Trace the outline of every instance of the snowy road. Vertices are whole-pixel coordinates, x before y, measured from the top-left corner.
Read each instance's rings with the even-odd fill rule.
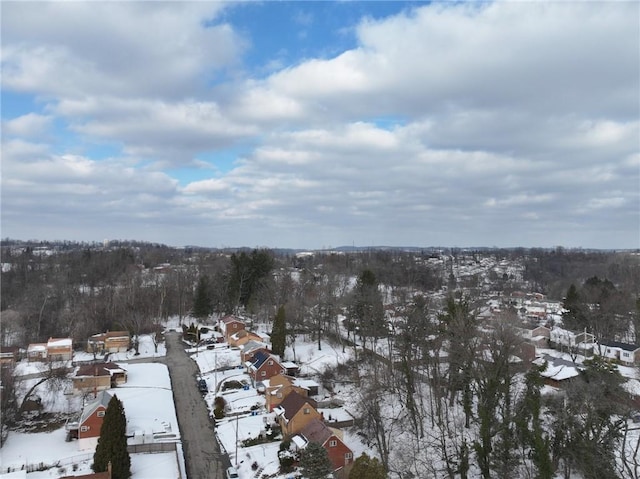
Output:
[[[177,414],[184,450],[188,479],[222,479],[229,462],[227,457],[221,453],[215,437],[213,425],[201,394],[197,388],[195,377],[198,372],[195,362],[191,360],[185,352],[178,333],[171,332],[166,334],[167,351],[166,362],[169,369]]]

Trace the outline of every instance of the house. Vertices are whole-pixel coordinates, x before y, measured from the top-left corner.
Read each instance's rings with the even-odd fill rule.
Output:
[[[252,340],[239,347],[241,350],[241,360],[242,364],[253,361],[257,352],[262,352],[268,354],[272,353],[269,347],[265,342],[254,341]]]
[[[106,331],[108,332],[92,335],[87,341],[86,351],[90,353],[99,354],[122,352],[126,352],[130,348],[131,340],[129,331]]]
[[[534,364],[541,365],[546,361],[547,365],[546,370],[540,373],[544,380],[545,384],[555,387],[560,387],[579,375],[583,368],[570,361],[560,358],[556,358],[545,354],[542,358],[539,358],[534,361]]]
[[[274,410],[277,419],[282,431],[283,437],[288,438],[298,433],[310,422],[314,419],[322,420],[322,415],[316,410],[317,404],[313,399],[305,397],[292,390]]]
[[[245,329],[242,329],[228,337],[228,341],[229,345],[238,347],[243,345],[251,341],[257,341],[262,342],[265,336]]]
[[[582,350],[585,355],[589,354],[595,343],[595,336],[592,334],[585,331],[578,333],[561,328],[556,327],[551,330],[550,336],[550,340],[560,346],[564,346],[570,348],[574,348]]]
[[[601,341],[595,345],[593,352],[595,354],[611,360],[617,360],[625,364],[630,365],[640,362],[640,346],[614,341]]]
[[[343,441],[343,436],[341,431],[336,429],[330,428],[324,424],[321,420],[313,419],[306,424],[292,440],[296,447],[303,450],[308,443],[315,443],[321,445],[327,452],[333,467],[334,471],[339,471],[347,467],[353,463],[353,452]]]
[[[229,342],[229,338],[234,334],[241,330],[245,330],[245,322],[239,318],[235,316],[231,315],[227,315],[219,320],[219,326],[220,332],[224,335],[225,341]]]
[[[47,352],[47,357],[52,361],[67,361],[72,359],[73,355],[72,338],[50,338],[46,344]]]
[[[38,361],[42,361],[46,360],[47,356],[47,343],[30,343],[27,348],[27,359],[29,362]]]
[[[3,346],[0,350],[0,367],[7,367],[11,368],[15,367],[16,361],[17,361],[20,349],[16,346],[10,347]]]
[[[127,372],[117,364],[110,362],[104,363],[88,364],[80,367],[72,379],[74,394],[79,394],[91,392],[102,391],[120,385],[125,384],[127,380]]]
[[[273,411],[273,409],[281,404],[285,397],[286,397],[293,391],[304,397],[308,397],[310,393],[308,389],[295,384],[295,378],[282,374],[278,374],[265,381],[265,393],[266,407],[269,412]]]
[[[287,369],[276,355],[266,353],[259,351],[254,355],[253,362],[248,365],[248,372],[252,379],[254,385],[259,381],[269,379],[278,374],[286,374]]]
[[[545,326],[540,326],[532,324],[524,324],[520,327],[516,329],[523,339],[539,347],[546,348],[548,347],[551,330]]]
[[[101,391],[95,399],[84,406],[79,419],[73,422],[66,423],[67,435],[67,440],[78,438],[78,448],[82,450],[88,449],[91,450],[95,449],[100,435],[100,431],[105,413],[112,396],[106,391]]]

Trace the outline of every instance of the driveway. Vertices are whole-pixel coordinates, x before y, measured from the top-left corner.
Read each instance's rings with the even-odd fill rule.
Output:
[[[223,479],[226,467],[230,464],[228,458],[220,453],[219,445],[216,440],[212,421],[202,396],[197,387],[196,378],[199,371],[194,361],[189,358],[180,339],[179,333],[169,332],[165,334],[167,349],[166,363],[169,370],[178,420],[185,458],[188,479]]]

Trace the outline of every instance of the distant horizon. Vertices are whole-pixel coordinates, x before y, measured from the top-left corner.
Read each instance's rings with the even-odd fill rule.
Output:
[[[357,1],[309,2],[3,2],[1,21],[2,34],[0,222],[4,236],[79,238],[134,237],[169,244],[249,244],[320,249],[333,245],[440,244],[526,245],[514,247],[629,249],[640,247],[640,2],[433,2]]]
[[[9,242],[32,243],[63,243],[104,245],[105,242],[138,243],[153,245],[159,245],[174,249],[193,248],[228,250],[250,250],[257,249],[280,250],[290,250],[300,252],[313,252],[349,250],[376,250],[393,249],[397,250],[428,249],[491,250],[510,250],[523,249],[528,250],[533,249],[552,250],[561,249],[569,251],[577,250],[588,251],[610,251],[615,252],[640,251],[640,246],[633,248],[596,248],[580,246],[572,246],[556,245],[547,247],[543,246],[485,246],[479,245],[469,246],[445,245],[341,245],[316,248],[260,245],[252,246],[243,245],[239,246],[226,245],[222,246],[195,244],[174,245],[156,241],[139,240],[131,238],[125,239],[119,239],[115,238],[99,240],[46,239],[24,239],[8,237],[4,237],[0,239],[2,243]]]

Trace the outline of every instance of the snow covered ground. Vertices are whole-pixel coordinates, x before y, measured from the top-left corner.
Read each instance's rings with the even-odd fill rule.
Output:
[[[167,440],[179,440],[179,432],[168,371],[165,365],[154,363],[124,364],[128,372],[128,381],[126,385],[110,390],[111,394],[116,394],[123,403],[127,420],[127,429],[129,434],[160,433],[170,436]],[[89,473],[93,454],[79,451],[77,441],[65,442],[66,430],[62,427],[50,432],[34,433],[23,433],[11,431],[4,446],[0,450],[0,472],[6,472],[8,467],[18,469],[27,464],[41,464],[56,466],[47,470],[27,474],[27,479],[57,478],[66,475],[76,475]],[[153,454],[132,454],[132,479],[175,478],[179,477],[179,463],[176,453],[157,453]],[[68,399],[61,390],[49,393],[57,396],[51,400],[52,404],[61,406],[56,408],[67,412],[71,407]],[[75,472],[72,465],[76,465]]]

